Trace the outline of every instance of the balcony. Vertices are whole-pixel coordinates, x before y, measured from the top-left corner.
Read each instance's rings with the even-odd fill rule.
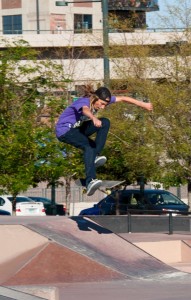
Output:
[[[159,9],[158,0],[119,0],[108,0],[108,7],[109,11],[117,11],[121,10],[128,11],[144,11],[142,12],[158,11]]]

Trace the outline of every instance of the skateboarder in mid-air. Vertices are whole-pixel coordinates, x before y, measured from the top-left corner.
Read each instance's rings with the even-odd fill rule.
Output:
[[[112,96],[109,90],[105,87],[100,87],[94,92],[90,86],[86,86],[85,96],[79,98],[64,110],[60,116],[56,125],[56,135],[59,141],[72,145],[83,150],[85,168],[87,195],[90,196],[102,185],[102,181],[96,178],[96,168],[103,165],[107,160],[105,156],[100,156],[105,144],[110,125],[110,121],[106,118],[97,118],[96,113],[101,109],[105,109],[106,106],[114,103],[125,102],[141,107],[149,111],[152,111],[152,104],[143,102],[127,96]],[[95,140],[91,139],[90,136],[96,132]]]

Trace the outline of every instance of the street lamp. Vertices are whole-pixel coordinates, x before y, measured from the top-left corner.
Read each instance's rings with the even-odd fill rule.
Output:
[[[39,0],[36,0],[36,20],[37,30],[37,34],[40,34],[40,28],[39,13]]]
[[[104,85],[108,87],[109,87],[110,81],[109,59],[108,57],[109,43],[109,38],[108,31],[109,33],[108,18],[108,0],[91,0],[85,1],[81,0],[83,1],[76,1],[78,2],[71,1],[73,2],[67,1],[56,1],[56,6],[67,6],[69,2],[70,3],[77,3],[96,2],[101,2],[102,4],[103,23],[103,59],[104,77]]]

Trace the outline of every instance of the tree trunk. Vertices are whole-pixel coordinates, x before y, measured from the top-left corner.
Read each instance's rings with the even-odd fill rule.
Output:
[[[70,206],[71,190],[71,177],[67,177],[65,178],[66,186],[65,184],[66,194],[66,214],[69,215],[70,213]]]
[[[190,208],[189,207],[189,211],[191,211],[191,180],[189,181],[188,182],[188,204]]]
[[[56,215],[57,214],[57,210],[56,206],[55,202],[56,204],[56,186],[55,182],[52,182],[51,185],[51,213],[52,215]]]

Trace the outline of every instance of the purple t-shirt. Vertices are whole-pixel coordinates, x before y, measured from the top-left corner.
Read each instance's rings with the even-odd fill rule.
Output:
[[[82,107],[85,106],[90,107],[90,98],[85,98],[81,97],[75,101],[63,111],[63,112],[60,116],[56,125],[56,136],[59,137],[65,134],[66,132],[70,130],[70,128],[79,127],[81,122],[84,120],[87,120],[87,117],[82,114]],[[112,96],[109,104],[115,103],[116,99],[116,97],[114,96]]]

